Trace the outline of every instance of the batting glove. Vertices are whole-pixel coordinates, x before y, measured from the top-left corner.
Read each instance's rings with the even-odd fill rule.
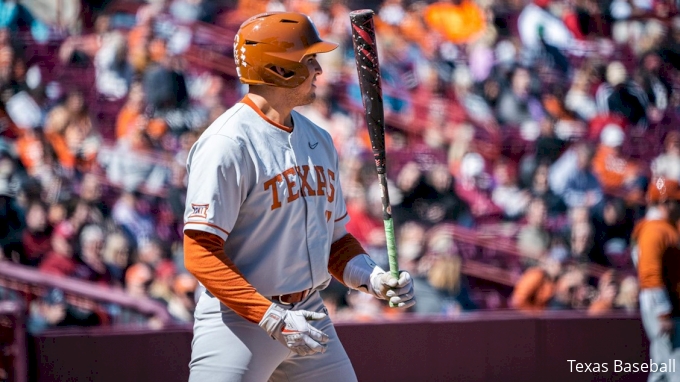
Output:
[[[408,308],[416,304],[412,279],[410,275],[407,271],[400,271],[399,279],[395,278],[392,274],[384,271],[378,267],[375,268],[381,271],[371,273],[369,286],[370,292],[380,299],[387,300],[395,306],[402,308]]]
[[[348,287],[359,290],[374,295],[377,299],[388,300],[394,305],[401,308],[408,308],[416,304],[412,279],[409,273],[405,271],[401,271],[398,279],[394,277],[379,266],[366,254],[361,254],[351,259],[347,264],[343,274],[343,280]]]
[[[286,310],[273,303],[268,309],[259,324],[273,339],[277,340],[292,351],[301,356],[311,355],[317,353],[324,353],[326,349],[329,338],[326,334],[311,326],[308,321],[324,319],[327,314],[302,310],[296,311]]]

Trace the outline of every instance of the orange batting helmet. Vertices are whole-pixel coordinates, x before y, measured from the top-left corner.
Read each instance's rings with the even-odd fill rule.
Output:
[[[293,88],[298,86],[308,78],[310,74],[305,64],[301,63],[303,57],[307,55],[328,52],[334,50],[338,45],[321,39],[316,28],[308,16],[299,13],[277,12],[271,12],[253,16],[242,24],[235,37],[234,44],[234,56],[238,75],[242,83],[249,84],[262,84],[287,88]]]
[[[667,179],[663,177],[656,177],[649,185],[647,193],[647,200],[651,203],[659,203],[671,200],[680,201],[680,184],[676,181]]]

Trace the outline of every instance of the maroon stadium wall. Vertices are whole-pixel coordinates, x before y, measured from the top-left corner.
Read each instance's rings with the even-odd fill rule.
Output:
[[[27,366],[26,337],[25,339],[23,307],[14,302],[2,301],[0,304],[0,381],[17,382],[26,382],[28,373]]]
[[[454,320],[434,319],[412,319],[404,321],[372,323],[343,323],[337,325],[337,330],[353,363],[360,381],[525,381],[646,381],[646,373],[615,372],[615,361],[626,363],[641,363],[647,360],[648,345],[638,317],[615,315],[597,318],[576,314],[529,316],[513,312],[499,313],[482,313]],[[136,381],[187,382],[192,333],[189,327],[157,331],[133,329],[78,328],[45,333],[31,339],[33,358],[31,367],[35,380],[41,382],[80,380],[103,382]],[[607,364],[607,372],[576,372],[576,362],[589,364],[591,371],[594,363]],[[575,360],[571,373],[569,360]]]

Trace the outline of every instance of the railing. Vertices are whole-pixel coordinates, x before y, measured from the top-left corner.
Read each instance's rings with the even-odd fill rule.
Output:
[[[111,325],[128,324],[146,324],[151,320],[160,325],[166,325],[171,323],[171,317],[165,308],[159,303],[152,300],[133,297],[121,290],[102,286],[76,279],[45,274],[33,268],[4,261],[0,263],[0,291],[4,289],[13,293],[0,293],[0,297],[5,294],[5,299],[17,299],[28,306],[28,302],[45,295],[52,289],[56,288],[62,291],[68,304],[97,313],[104,323]]]
[[[4,302],[0,301],[0,381],[15,382],[27,382],[28,368],[26,342],[24,327],[24,318],[23,308],[21,304],[13,302]]]

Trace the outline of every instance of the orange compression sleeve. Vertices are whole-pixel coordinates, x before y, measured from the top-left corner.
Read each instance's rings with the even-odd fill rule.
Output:
[[[366,254],[366,252],[356,238],[350,234],[346,234],[346,235],[334,242],[331,246],[328,269],[332,276],[345,285],[343,278],[344,271],[348,262],[353,258],[361,254]]]
[[[256,324],[260,322],[265,313],[272,303],[258,292],[243,276],[232,261],[226,255],[223,248],[224,241],[217,235],[195,230],[186,230],[184,236],[184,257],[186,269],[198,279],[206,288],[210,292],[224,304],[242,317]]]

